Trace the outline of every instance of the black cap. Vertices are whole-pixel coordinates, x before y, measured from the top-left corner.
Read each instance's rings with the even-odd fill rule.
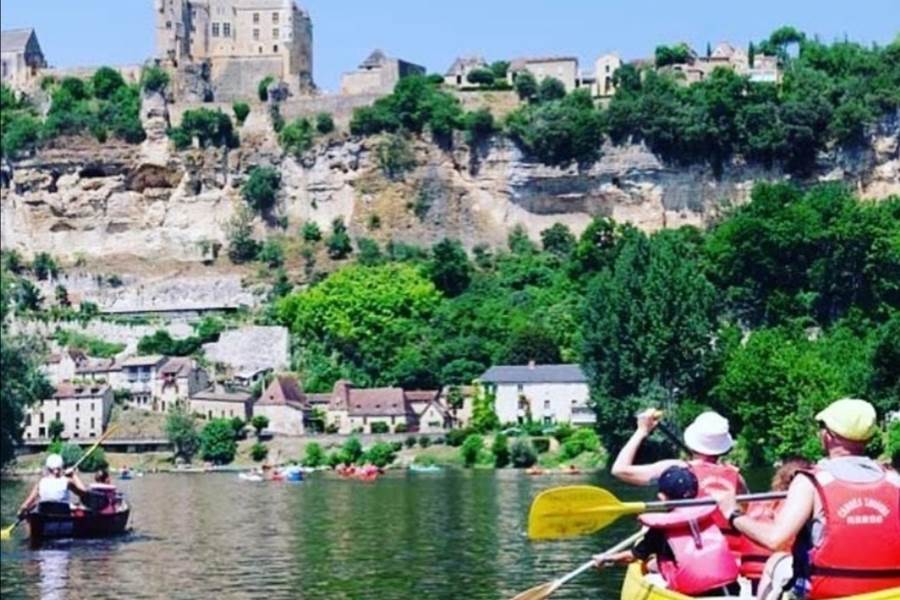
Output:
[[[677,466],[672,466],[665,470],[658,479],[658,491],[664,494],[671,500],[675,500],[695,498],[698,492],[698,481],[695,475],[689,468]]]

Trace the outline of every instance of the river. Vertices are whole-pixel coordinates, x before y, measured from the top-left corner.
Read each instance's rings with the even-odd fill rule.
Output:
[[[637,529],[634,518],[625,518],[596,535],[569,541],[532,543],[525,536],[527,511],[533,497],[541,488],[578,483],[600,485],[627,499],[647,499],[650,492],[622,486],[604,474],[530,477],[520,471],[447,471],[436,474],[392,472],[373,483],[341,480],[319,472],[301,484],[243,482],[233,474],[156,474],[118,483],[133,507],[130,534],[114,540],[61,542],[31,551],[20,531],[15,541],[3,543],[0,558],[0,592],[3,598],[83,599],[120,598],[265,598],[381,600],[423,598],[506,599],[527,588],[559,576]],[[617,600],[623,571],[614,566],[602,573],[590,571],[558,592],[553,598]],[[1,486],[3,524],[10,524],[30,482],[4,479]]]

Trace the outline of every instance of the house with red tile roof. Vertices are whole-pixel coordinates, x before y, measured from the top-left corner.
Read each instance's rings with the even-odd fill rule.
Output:
[[[268,431],[276,434],[297,436],[307,434],[313,415],[313,408],[307,400],[297,379],[290,375],[277,375],[263,392],[253,407],[253,415],[265,415],[269,420]]]

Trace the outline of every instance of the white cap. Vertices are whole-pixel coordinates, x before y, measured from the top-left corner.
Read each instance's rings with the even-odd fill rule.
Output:
[[[711,456],[717,456],[727,453],[732,447],[734,442],[729,432],[729,421],[717,413],[709,411],[701,414],[685,429],[684,440],[689,449],[700,454]]]
[[[64,464],[63,458],[58,454],[49,454],[46,459],[45,465],[48,470],[52,470],[59,469],[63,468]]]

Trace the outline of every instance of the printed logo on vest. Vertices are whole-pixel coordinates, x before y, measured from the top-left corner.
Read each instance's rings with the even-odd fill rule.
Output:
[[[843,520],[849,525],[878,525],[882,524],[891,512],[888,506],[874,498],[864,497],[856,497],[846,502],[839,507],[837,511],[837,516]]]

